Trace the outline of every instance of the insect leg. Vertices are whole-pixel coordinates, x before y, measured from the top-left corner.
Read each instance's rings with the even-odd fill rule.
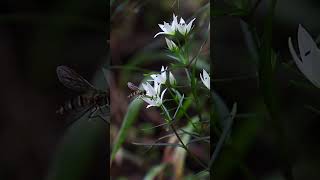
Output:
[[[107,118],[111,116],[108,115],[107,114],[105,119],[102,115],[105,113],[102,111],[102,109],[103,107],[107,107],[109,105],[103,105],[105,106],[99,107],[99,110],[101,113],[97,115],[106,123],[109,123],[110,125],[110,120]]]
[[[109,124],[110,122],[110,120],[101,116],[101,112],[103,115],[103,113],[100,106],[95,106],[95,111],[93,111],[90,115],[90,119],[94,118],[98,118],[103,120],[105,123]],[[100,113],[97,114],[98,110]]]
[[[91,121],[92,118],[95,118],[94,114],[97,112],[98,108],[99,107],[95,106],[94,107],[91,111],[88,117],[89,118],[88,121]]]

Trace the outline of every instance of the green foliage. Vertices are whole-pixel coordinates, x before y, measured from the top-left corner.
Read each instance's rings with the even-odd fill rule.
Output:
[[[132,101],[128,107],[128,109],[123,121],[121,128],[114,142],[112,151],[110,161],[114,160],[116,154],[119,149],[124,142],[126,138],[128,131],[129,128],[131,128],[138,115],[140,109],[142,104],[142,100],[140,99],[136,99]]]
[[[49,169],[47,180],[80,180],[85,179],[89,169],[91,169],[94,165],[94,161],[97,157],[95,155],[98,150],[101,146],[98,145],[104,143],[106,138],[110,138],[106,131],[107,128],[105,123],[101,121],[88,121],[85,116],[77,121],[74,125],[70,127],[64,136],[62,141],[59,145],[56,152],[55,157]]]

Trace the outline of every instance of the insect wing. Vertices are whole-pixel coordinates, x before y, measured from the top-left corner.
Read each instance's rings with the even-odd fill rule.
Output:
[[[132,91],[136,91],[140,90],[139,87],[138,87],[132,83],[131,82],[127,82],[129,83],[127,84],[129,89],[134,90]]]
[[[94,86],[90,84],[87,80],[70,68],[66,66],[58,66],[57,69],[56,68],[58,78],[63,85],[75,91],[81,92],[85,92],[91,90],[95,90]]]

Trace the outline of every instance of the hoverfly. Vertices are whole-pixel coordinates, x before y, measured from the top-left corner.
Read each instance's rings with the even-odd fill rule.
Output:
[[[129,97],[127,98],[130,98],[134,96],[143,96],[147,93],[146,92],[145,90],[142,90],[138,87],[132,83],[130,82],[127,83],[129,90],[130,88],[133,92],[127,96]]]
[[[73,90],[85,94],[80,95],[73,99],[68,101],[55,112],[58,114],[63,115],[70,112],[82,111],[81,116],[77,118],[72,123],[90,111],[89,120],[96,117],[100,118],[105,122],[109,123],[109,112],[103,113],[102,109],[102,108],[106,108],[107,111],[110,111],[110,107],[109,92],[97,89],[84,78],[80,75],[70,68],[62,65],[63,66],[58,66],[56,70],[59,81],[66,87]],[[104,114],[104,118],[101,114]]]

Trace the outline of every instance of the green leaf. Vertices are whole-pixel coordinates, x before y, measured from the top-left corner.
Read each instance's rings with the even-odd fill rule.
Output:
[[[101,121],[88,121],[86,117],[82,117],[69,128],[66,132],[61,142],[58,147],[56,152],[52,163],[49,169],[47,180],[84,180],[88,172],[90,172],[92,167],[94,167],[94,162],[97,157],[96,155],[100,148],[101,144],[105,143],[106,136],[106,124]]]
[[[123,144],[125,140],[129,129],[133,124],[137,117],[143,101],[141,99],[137,98],[131,102],[129,106],[126,114],[123,121],[122,125],[115,141],[113,147],[110,160],[110,165],[113,160],[114,159],[117,152],[120,148],[122,144]]]
[[[227,106],[220,96],[214,91],[212,89],[212,97],[214,104],[213,106],[215,109],[216,114],[220,124],[221,124],[222,127],[225,127],[227,123],[226,122],[227,117],[229,116],[230,112]],[[213,123],[212,125],[214,125]]]
[[[235,116],[237,112],[237,104],[235,103],[234,102],[232,110],[228,118],[226,126],[225,126],[222,134],[220,138],[212,155],[209,164],[209,169],[211,169],[213,164],[221,150],[225,141],[228,136],[229,132],[231,129],[233,122]]]

